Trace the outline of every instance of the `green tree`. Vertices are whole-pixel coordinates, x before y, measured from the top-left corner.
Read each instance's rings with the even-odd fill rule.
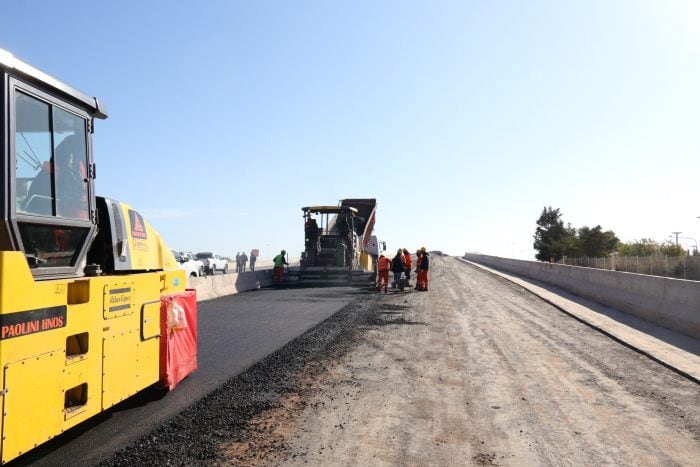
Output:
[[[668,241],[660,245],[660,253],[665,256],[678,257],[682,256],[686,256],[687,252],[683,247],[672,242]]]
[[[583,250],[583,246],[581,241],[577,235],[577,229],[573,227],[571,223],[567,223],[567,227],[565,229],[565,234],[562,243],[564,247],[562,254],[569,257],[579,257],[584,256]]]
[[[650,256],[657,255],[673,257],[685,256],[688,252],[681,246],[677,246],[674,242],[668,241],[660,243],[652,239],[645,238],[640,240],[635,240],[631,242],[623,243],[619,243],[617,246],[617,252],[623,256]]]
[[[537,260],[544,261],[558,261],[562,258],[566,245],[566,230],[561,219],[562,215],[559,209],[554,209],[550,206],[544,208],[538,220],[535,234],[533,247],[537,252],[535,256]]]
[[[617,252],[622,256],[651,256],[659,254],[661,246],[657,241],[647,238],[642,239],[624,243],[620,242],[617,246]]]
[[[578,237],[584,256],[593,257],[607,257],[611,252],[615,251],[619,240],[612,230],[603,231],[601,225],[595,227],[591,228],[585,226],[578,229]]]

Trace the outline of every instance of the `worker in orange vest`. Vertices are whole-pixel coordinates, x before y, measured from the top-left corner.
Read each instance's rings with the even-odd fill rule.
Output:
[[[409,287],[410,274],[412,267],[412,258],[411,254],[408,250],[404,248],[403,251],[404,260],[405,264],[405,272],[406,282]]]
[[[377,291],[381,292],[382,286],[384,287],[384,292],[388,293],[389,273],[392,264],[391,260],[382,254],[379,258],[377,264],[377,275],[378,279],[377,284]]]
[[[428,291],[428,282],[429,260],[429,256],[424,246],[420,251],[420,259],[417,266],[417,278],[418,286],[417,290],[422,291]]]
[[[413,290],[421,290],[421,285],[422,287],[421,281],[422,277],[420,271],[420,265],[422,257],[421,255],[421,251],[422,250],[418,249],[415,254],[416,254],[416,267],[415,271],[416,275],[416,285]]]

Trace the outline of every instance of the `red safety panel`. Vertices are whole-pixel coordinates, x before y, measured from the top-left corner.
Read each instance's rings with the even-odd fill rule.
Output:
[[[170,391],[184,378],[197,369],[197,323],[196,290],[188,288],[186,291],[161,297],[161,333],[160,356],[160,380]]]

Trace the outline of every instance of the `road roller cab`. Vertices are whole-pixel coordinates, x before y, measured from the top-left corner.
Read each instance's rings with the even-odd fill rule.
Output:
[[[107,118],[104,107],[98,100],[83,93],[18,60],[6,51],[0,50],[0,78],[2,85],[2,147],[4,153],[2,169],[2,204],[0,212],[3,221],[0,225],[0,251],[19,251],[23,253],[34,277],[43,278],[77,275],[84,264],[88,248],[96,233],[96,204],[93,182],[96,170],[92,158],[91,136],[94,118]]]

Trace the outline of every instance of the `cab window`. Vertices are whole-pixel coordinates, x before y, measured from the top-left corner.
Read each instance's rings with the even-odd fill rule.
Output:
[[[50,226],[34,224],[20,224],[20,233],[23,242],[25,253],[31,268],[74,266],[81,246],[90,230],[83,228]]]
[[[14,138],[15,160],[15,207],[22,246],[30,266],[34,268],[75,266],[78,256],[90,230],[87,169],[88,165],[86,119],[46,101],[15,89],[15,129]]]
[[[16,129],[15,133],[16,179],[15,209],[19,213],[87,220],[89,215],[88,200],[88,193],[86,135],[86,123],[83,118],[39,100],[21,92],[16,92]]]

